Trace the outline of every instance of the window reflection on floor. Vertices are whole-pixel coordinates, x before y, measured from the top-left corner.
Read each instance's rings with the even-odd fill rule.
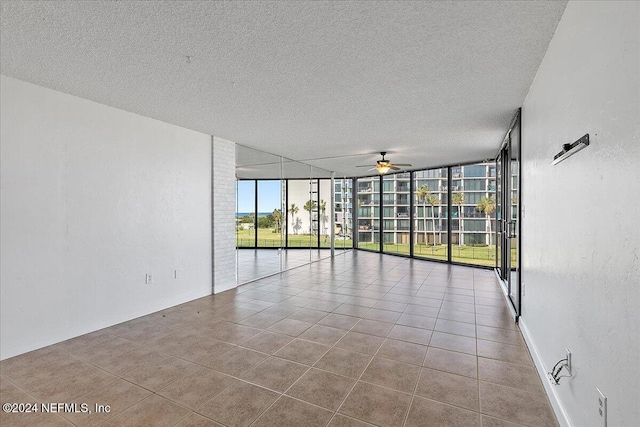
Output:
[[[311,250],[307,249],[241,249],[236,251],[238,255],[237,268],[238,274],[237,279],[238,283],[243,283],[277,273],[281,270],[286,270],[313,262],[330,256],[330,249],[315,249]]]

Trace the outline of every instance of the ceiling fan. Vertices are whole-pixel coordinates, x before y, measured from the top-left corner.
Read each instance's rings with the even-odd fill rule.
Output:
[[[388,160],[385,159],[386,152],[380,152],[383,159],[377,160],[377,164],[373,167],[369,169],[369,171],[376,170],[381,176],[387,173],[391,170],[400,170],[400,167],[411,167],[411,164],[396,164],[392,163]],[[369,167],[372,165],[359,165],[355,167]]]

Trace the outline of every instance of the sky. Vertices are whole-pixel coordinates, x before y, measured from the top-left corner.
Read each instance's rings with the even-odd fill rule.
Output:
[[[258,180],[258,213],[271,213],[276,209],[280,209],[281,199],[281,180]],[[255,180],[236,180],[237,188],[236,196],[237,204],[237,212],[242,213],[250,213],[254,212],[255,197]],[[308,180],[290,180],[288,185],[289,195],[289,204],[295,203],[301,212],[310,195],[310,189]],[[331,186],[329,180],[325,180],[320,183],[319,192],[320,200],[331,202]]]
[[[271,213],[275,209],[280,207],[280,189],[281,181],[277,180],[271,181],[259,181],[258,186],[258,192],[259,196],[258,201],[258,212],[266,212]],[[237,181],[237,212],[254,212],[255,181]]]

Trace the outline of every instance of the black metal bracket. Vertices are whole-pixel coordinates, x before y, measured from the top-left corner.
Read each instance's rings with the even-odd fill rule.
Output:
[[[585,135],[573,143],[571,144],[563,144],[563,150],[554,156],[552,164],[554,165],[564,160],[589,145],[589,134],[585,134]]]

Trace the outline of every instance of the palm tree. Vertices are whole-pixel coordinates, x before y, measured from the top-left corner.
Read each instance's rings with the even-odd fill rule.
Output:
[[[427,214],[426,210],[427,198],[430,198],[431,192],[427,186],[428,185],[422,184],[416,191],[416,196],[419,202],[422,201],[423,212],[424,230],[425,246],[427,243]],[[435,237],[434,239],[434,245],[435,243]]]
[[[430,204],[432,208],[433,241],[433,246],[436,246],[436,224],[434,207],[435,205],[440,203],[439,197],[438,196],[434,194],[429,194],[426,199],[426,203]]]
[[[292,218],[292,229],[295,235],[296,234],[297,234],[295,226],[295,215],[299,212],[299,208],[297,207],[295,203],[292,203],[288,211],[291,214]]]
[[[282,211],[279,209],[274,209],[273,213],[272,214],[273,219],[276,229],[276,233],[279,233],[280,231],[282,220]]]
[[[326,225],[326,219],[327,221],[326,212],[326,201],[322,200],[320,202],[321,220],[322,218],[323,229],[325,233],[324,232],[325,236],[327,234]]]
[[[495,212],[496,208],[496,204],[494,199],[490,194],[489,197],[484,197],[479,201],[477,205],[477,209],[481,212],[485,213],[488,222],[489,228],[489,244],[491,244],[492,227],[491,226],[491,215]]]
[[[317,209],[317,204],[314,200],[309,199],[302,208],[310,213],[310,220],[311,220],[311,214],[311,213]],[[312,221],[311,221],[310,222],[310,234],[314,234],[313,233]]]
[[[452,194],[452,203],[458,206],[459,234],[459,246],[462,246],[463,234],[462,208],[465,201],[464,194],[460,192]]]

